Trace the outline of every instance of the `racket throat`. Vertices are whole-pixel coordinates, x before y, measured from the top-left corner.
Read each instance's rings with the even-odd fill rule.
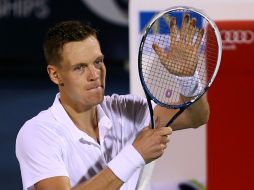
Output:
[[[180,108],[180,109],[168,122],[165,126],[165,127],[169,127],[182,112],[183,114],[183,111],[187,108]]]
[[[151,101],[151,100],[147,95],[148,109],[149,107],[150,116],[151,128],[154,129],[155,127],[154,113]]]

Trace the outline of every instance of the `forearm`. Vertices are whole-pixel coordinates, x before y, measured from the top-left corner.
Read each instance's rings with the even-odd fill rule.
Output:
[[[196,128],[206,123],[207,123],[209,116],[210,111],[209,109],[209,105],[207,100],[207,96],[205,93],[198,101],[194,103],[189,107],[181,114],[177,117],[175,121],[172,123],[170,127],[175,131],[176,130],[180,130],[190,128]],[[155,118],[159,118],[159,125],[163,127],[168,123],[168,121],[180,110],[168,109],[157,105],[155,108],[154,112]],[[188,98],[183,96],[181,97],[183,102],[186,102]]]
[[[105,190],[103,189],[112,190],[119,189],[123,183],[128,181],[131,176],[136,172],[138,168],[140,168],[145,165],[145,162],[143,158],[140,154],[132,144],[130,144],[125,146],[117,156],[108,163],[108,167],[103,170],[94,177],[89,180],[83,184],[82,184],[75,189],[73,190],[83,190],[87,189],[100,190]]]
[[[132,144],[129,144],[124,147],[117,156],[116,156],[108,163],[106,168],[105,168],[93,177],[84,182],[81,182],[77,185],[71,189],[71,184],[69,178],[65,176],[60,176],[49,178],[42,180],[35,184],[36,190],[53,190],[51,189],[58,190],[91,190],[89,189],[96,190],[115,190],[120,188],[124,183],[128,181],[137,170],[145,165],[145,161],[138,151],[136,150]]]
[[[96,190],[116,190],[120,188],[123,184],[125,182],[123,182],[113,173],[111,169],[107,168],[106,168],[103,170],[95,176],[86,182],[84,182],[73,188],[71,189],[74,190],[91,190],[89,189]]]
[[[202,125],[207,123],[209,118],[210,112],[209,104],[207,98],[207,94],[205,93],[201,98],[190,106],[185,110],[185,116],[186,118],[187,116],[190,127],[195,128],[196,128]]]

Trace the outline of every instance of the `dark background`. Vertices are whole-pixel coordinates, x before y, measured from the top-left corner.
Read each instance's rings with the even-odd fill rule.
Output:
[[[106,94],[110,94],[114,93],[125,94],[129,92],[129,83],[128,62],[129,58],[128,41],[128,29],[127,25],[109,21],[99,16],[94,12],[81,0],[0,0],[0,101],[1,105],[0,114],[0,175],[1,189],[16,190],[22,190],[22,185],[19,167],[15,154],[15,142],[17,133],[25,121],[38,114],[41,110],[46,109],[52,104],[58,89],[48,78],[42,51],[42,44],[46,30],[57,22],[64,20],[70,20],[77,19],[87,21],[98,30],[103,53],[105,54],[105,59],[107,70],[107,83]],[[120,0],[111,0],[123,14],[125,14],[127,20],[128,6],[128,1]]]

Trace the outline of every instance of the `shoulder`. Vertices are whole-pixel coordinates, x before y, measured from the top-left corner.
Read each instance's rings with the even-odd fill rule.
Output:
[[[141,109],[145,110],[147,107],[147,102],[145,98],[138,96],[130,94],[126,95],[122,95],[114,94],[111,96],[105,96],[104,100],[101,104],[102,109],[106,112],[108,111],[117,113],[118,112],[124,112],[135,113],[136,111]]]
[[[110,96],[105,96],[104,100],[102,104],[109,105],[120,105],[124,106],[131,105],[146,105],[146,99],[140,96],[135,95],[131,94],[123,95],[114,94]]]
[[[51,129],[52,131],[52,126],[56,125],[57,123],[54,118],[50,111],[50,109],[42,111],[39,114],[24,123],[24,124],[21,128],[19,132],[19,134],[22,133],[22,134],[25,133],[33,132],[34,134],[37,130],[39,132],[46,131],[50,132]]]
[[[21,172],[24,188],[29,189],[34,184],[39,181],[46,178],[54,176],[69,176],[65,168],[63,159],[64,149],[66,145],[57,129],[57,123],[51,113],[49,109],[40,113],[36,116],[25,123],[21,128],[17,136],[16,141],[16,156],[19,162],[20,166]]]
[[[122,95],[114,94],[111,96],[105,96],[104,100],[100,105],[106,115],[110,118],[125,118],[129,121],[130,117],[133,122],[139,122],[147,117],[149,113],[146,99],[142,97],[130,94],[126,95]]]
[[[40,146],[42,147],[50,145],[59,144],[60,135],[57,130],[53,129],[56,128],[57,123],[54,119],[49,110],[46,110],[41,112],[36,116],[26,122],[25,123],[21,128],[18,133],[16,140],[16,150],[31,149],[36,148],[36,146]]]

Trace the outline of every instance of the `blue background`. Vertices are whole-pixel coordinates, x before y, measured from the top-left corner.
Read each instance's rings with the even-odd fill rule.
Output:
[[[42,110],[46,109],[52,104],[58,89],[50,80],[47,75],[45,63],[42,52],[42,43],[46,29],[59,21],[74,19],[79,19],[87,21],[98,30],[98,34],[101,44],[103,53],[105,54],[105,61],[107,69],[107,85],[106,94],[110,94],[114,93],[125,94],[129,92],[129,74],[127,69],[125,69],[129,53],[128,40],[128,26],[119,25],[105,20],[94,13],[79,0],[67,1],[69,0],[46,0],[47,4],[51,10],[51,14],[45,19],[38,19],[34,13],[22,18],[15,16],[13,12],[9,12],[6,15],[0,14],[0,103],[1,107],[0,112],[0,179],[1,185],[0,189],[17,190],[22,190],[22,185],[19,167],[15,154],[15,142],[17,133],[25,121],[36,115]],[[114,1],[126,15],[128,11],[128,1]],[[4,6],[4,2],[17,3],[26,1],[18,0],[6,1],[0,0],[0,12],[3,13]]]

